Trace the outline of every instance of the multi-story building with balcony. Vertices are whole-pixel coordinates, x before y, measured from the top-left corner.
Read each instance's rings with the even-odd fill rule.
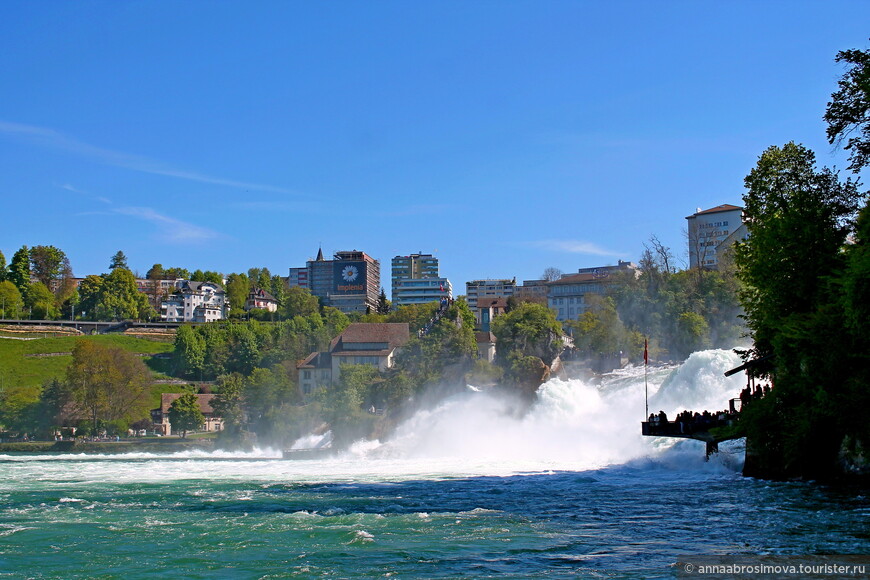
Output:
[[[497,279],[475,280],[466,282],[466,301],[473,312],[477,309],[477,303],[479,298],[507,298],[516,294],[516,278],[511,279]]]
[[[392,298],[393,306],[400,306],[426,303],[452,297],[452,285],[448,279],[439,277],[439,260],[430,254],[419,253],[406,256],[397,256],[393,258],[391,264]]]
[[[228,303],[225,292],[219,285],[209,282],[199,282],[184,280],[177,280],[175,284],[175,290],[162,301],[160,309],[161,319],[167,322],[209,322],[226,319],[227,315]]]

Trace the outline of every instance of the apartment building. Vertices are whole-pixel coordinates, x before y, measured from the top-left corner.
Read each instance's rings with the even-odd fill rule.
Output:
[[[392,302],[393,306],[401,306],[417,304],[423,304],[447,298],[452,298],[452,285],[448,279],[439,276],[439,263],[437,258],[430,254],[419,253],[405,256],[396,256],[391,260]]]
[[[718,256],[722,254],[724,248],[720,249],[720,245],[730,238],[732,244],[734,239],[733,234],[743,225],[743,207],[726,204],[705,210],[698,209],[695,213],[685,218],[687,222],[689,261],[690,268],[702,268],[714,270],[718,267]]]

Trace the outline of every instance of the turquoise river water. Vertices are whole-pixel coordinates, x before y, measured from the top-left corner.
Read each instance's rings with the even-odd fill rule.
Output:
[[[870,554],[870,498],[858,491],[801,483],[772,483],[741,477],[742,449],[739,441],[705,463],[702,444],[642,438],[639,433],[644,411],[643,369],[630,369],[593,384],[555,380],[543,386],[536,407],[519,418],[509,403],[475,390],[416,415],[387,442],[361,442],[345,454],[324,460],[289,461],[270,449],[248,454],[0,456],[0,578],[651,578],[677,577],[674,563],[685,554]],[[697,353],[679,367],[658,370],[649,375],[650,405],[672,414],[684,407],[719,409],[741,390],[741,381],[721,376],[736,361],[724,350]]]

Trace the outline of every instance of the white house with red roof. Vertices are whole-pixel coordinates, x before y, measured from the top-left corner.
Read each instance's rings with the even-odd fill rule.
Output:
[[[253,288],[249,294],[244,306],[244,311],[249,311],[255,309],[265,310],[269,312],[276,312],[278,308],[278,302],[276,298],[262,288]]]

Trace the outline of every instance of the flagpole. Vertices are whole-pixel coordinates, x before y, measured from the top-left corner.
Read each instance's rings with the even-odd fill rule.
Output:
[[[648,402],[648,382],[647,378],[648,370],[648,347],[647,338],[645,338],[644,352],[645,384],[645,419],[649,417]]]

